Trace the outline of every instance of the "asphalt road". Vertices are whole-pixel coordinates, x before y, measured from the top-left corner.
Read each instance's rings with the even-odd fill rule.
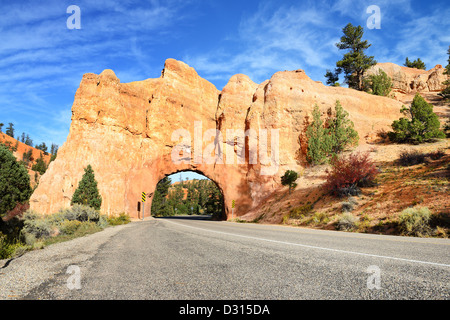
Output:
[[[230,300],[253,299],[259,300],[341,299],[450,299],[450,240],[386,236],[305,229],[283,226],[218,222],[186,218],[161,218],[132,223],[112,231],[107,230],[81,239],[70,250],[65,248],[65,243],[57,244],[58,254],[50,255],[53,245],[45,249],[53,264],[40,279],[16,296],[21,299],[143,299],[170,300],[187,299]],[[0,271],[6,274],[26,265],[31,268],[26,254],[12,262]],[[39,253],[32,252],[33,261],[39,261]]]

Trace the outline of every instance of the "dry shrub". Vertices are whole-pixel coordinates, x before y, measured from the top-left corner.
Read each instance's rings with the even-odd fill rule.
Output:
[[[425,162],[426,155],[427,154],[416,151],[403,151],[400,155],[399,160],[398,158],[398,163],[403,166],[411,166],[423,163]]]
[[[306,204],[298,207],[296,207],[290,210],[290,218],[300,218],[303,214],[303,216],[309,214],[313,209],[313,205],[309,203]]]
[[[403,235],[414,236],[425,236],[430,234],[431,230],[430,226],[431,214],[430,210],[426,207],[419,207],[417,208],[408,208],[402,211],[399,217],[398,223],[401,231]]]
[[[78,229],[81,225],[83,223],[77,220],[64,220],[59,226],[59,232],[60,230],[61,234],[70,235],[74,234]]]
[[[359,220],[359,218],[351,214],[346,212],[341,216],[339,218],[335,225],[337,230],[344,231],[351,231],[357,228]]]
[[[433,160],[437,160],[445,156],[445,152],[442,150],[436,150],[436,151],[429,153],[428,156]]]

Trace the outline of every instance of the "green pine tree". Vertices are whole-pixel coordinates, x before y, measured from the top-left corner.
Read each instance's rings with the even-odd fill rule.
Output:
[[[339,75],[340,71],[338,70],[337,70],[334,72],[331,71],[327,69],[326,71],[325,78],[327,79],[326,84],[330,86],[340,86],[339,82],[338,84],[339,79]]]
[[[199,207],[204,208],[207,200],[207,183],[210,181],[208,180],[199,180],[198,187],[198,203]]]
[[[306,155],[308,162],[314,165],[326,163],[326,158],[331,150],[331,142],[328,134],[328,130],[324,127],[324,123],[321,117],[321,113],[319,108],[317,104],[314,107],[312,114],[312,123],[308,127],[306,131],[307,142],[308,144],[307,153]]]
[[[287,170],[283,176],[281,178],[281,184],[284,186],[288,186],[289,188],[289,194],[297,185],[297,183],[295,182],[298,178],[298,173],[292,170]]]
[[[211,215],[213,219],[220,219],[222,216],[223,212],[223,196],[218,187],[212,181],[209,185],[209,193],[208,198],[205,205],[207,213]]]
[[[167,197],[171,183],[171,178],[166,177],[159,181],[156,187],[152,202],[151,211],[153,215],[160,216],[166,216],[171,215],[171,210],[170,212]]]
[[[10,150],[6,146],[0,145],[0,217],[15,208],[18,203],[24,203],[28,201],[32,193],[32,189],[30,185],[30,178],[26,169],[23,165],[18,162]]]
[[[29,163],[34,161],[33,154],[32,155],[33,151],[34,150],[30,149],[28,151],[23,153],[22,157],[22,161],[28,166],[29,164],[31,164]]]
[[[407,116],[394,121],[392,124],[393,131],[388,133],[390,139],[395,142],[402,143],[411,143],[416,144],[428,141],[434,139],[445,138],[445,134],[440,129],[440,124],[438,116],[433,111],[433,105],[427,103],[423,97],[417,92],[409,108],[403,107],[401,111]]]
[[[447,80],[445,80],[442,84],[446,87],[438,94],[441,96],[445,99],[450,99],[450,45],[447,52],[448,54],[448,63],[446,67],[445,68],[445,72],[444,70],[443,74],[447,75]]]
[[[426,66],[424,62],[419,58],[413,61],[410,61],[407,56],[404,65],[405,66],[411,68],[421,69],[425,70],[426,68]]]
[[[366,81],[366,89],[371,91],[372,94],[382,96],[388,96],[392,89],[393,84],[391,79],[383,70],[379,69],[377,73],[378,74],[371,75],[368,77],[368,81]]]
[[[13,123],[9,123],[5,133],[11,137],[15,138],[14,137],[14,131],[15,133],[14,125]]]
[[[367,40],[361,40],[364,33],[362,26],[354,26],[350,23],[343,28],[344,34],[336,45],[340,50],[350,50],[344,54],[343,59],[336,63],[336,73],[344,72],[345,76],[345,80],[349,87],[359,90],[364,90],[364,75],[366,70],[377,63],[373,56],[368,56],[363,52],[371,46]]]
[[[151,209],[152,215],[159,216],[165,216],[166,214],[165,210],[164,212],[163,197],[157,187],[156,189],[153,196]]]
[[[97,210],[100,210],[102,202],[101,196],[97,187],[97,182],[95,178],[94,172],[90,164],[83,170],[86,170],[80,182],[78,187],[75,191],[72,198],[71,205],[76,204],[80,204],[89,206]]]
[[[56,159],[58,150],[59,148],[59,146],[53,143],[52,142],[51,149],[51,153],[50,151],[51,155],[50,162],[54,161]]]
[[[321,117],[321,113],[317,105],[314,107],[312,115],[313,121],[309,125],[306,130],[307,148],[306,157],[309,163],[316,165],[325,163],[330,155],[340,153],[350,146],[357,144],[359,138],[356,130],[354,130],[354,123],[348,118],[349,114],[344,110],[339,101],[336,101],[334,115],[330,107],[328,111],[328,118],[325,124]]]
[[[337,100],[335,106],[335,115],[329,119],[327,124],[328,128],[329,139],[331,140],[331,152],[335,154],[341,153],[346,147],[357,144],[359,138],[356,130],[354,130],[354,125],[352,121],[348,118],[349,115],[347,111],[345,111],[341,105],[339,100]]]
[[[168,205],[174,209],[174,213],[178,215],[179,214],[183,214],[184,212],[184,206],[183,208],[184,202],[183,204],[184,192],[181,183],[179,183],[174,185],[169,189],[168,198]]]
[[[42,142],[40,145],[36,145],[35,148],[44,152],[45,156],[46,155],[48,154],[47,149],[48,151],[48,148],[45,143],[46,142]]]
[[[47,169],[47,165],[44,160],[42,155],[41,153],[41,157],[37,159],[35,164],[32,166],[32,170],[35,171],[39,172],[42,176],[46,171]]]

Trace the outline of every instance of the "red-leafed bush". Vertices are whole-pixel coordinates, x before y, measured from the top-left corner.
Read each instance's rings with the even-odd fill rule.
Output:
[[[3,218],[3,221],[8,221],[19,215],[20,216],[21,216],[30,208],[30,204],[28,203],[18,203],[13,210],[9,211]]]
[[[331,170],[327,170],[327,180],[325,186],[332,194],[340,196],[346,196],[357,195],[361,192],[359,188],[372,185],[379,171],[369,157],[369,153],[354,153],[347,156],[343,156],[338,158],[334,158],[331,164]]]

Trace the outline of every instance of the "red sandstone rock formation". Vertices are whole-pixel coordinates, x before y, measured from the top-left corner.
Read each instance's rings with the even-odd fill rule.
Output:
[[[145,191],[150,197],[145,206],[145,216],[150,215],[151,197],[159,180],[165,176],[179,171],[190,170],[200,172],[217,183],[224,196],[226,216],[231,216],[231,201],[236,200],[235,215],[242,215],[262,202],[272,192],[281,186],[280,178],[287,169],[301,170],[302,162],[298,157],[298,138],[305,115],[310,115],[315,103],[325,112],[338,100],[349,113],[359,134],[361,143],[365,143],[380,129],[387,130],[394,119],[399,119],[401,103],[392,99],[372,95],[347,88],[329,87],[310,79],[302,70],[279,72],[263,83],[257,84],[244,75],[234,75],[221,92],[199,76],[194,69],[182,62],[170,59],[166,62],[160,78],[122,84],[112,70],[105,70],[100,75],[85,74],[76,93],[72,111],[72,123],[67,141],[59,150],[57,159],[52,163],[31,198],[31,208],[48,215],[70,205],[71,197],[83,175],[83,170],[89,163],[93,167],[103,201],[101,210],[105,215],[125,212],[137,218],[137,203],[141,197],[141,192]],[[263,146],[263,130],[267,130],[268,151],[264,159],[270,161],[273,156],[278,155],[278,163],[271,162],[262,164],[258,149],[256,163],[249,162],[250,149]],[[185,163],[175,163],[172,159],[174,150],[183,144],[195,148],[191,154],[176,152],[184,157]],[[230,129],[257,133],[242,140],[226,135]],[[207,163],[203,160],[216,147],[223,151],[223,158]],[[279,136],[279,148],[272,150],[271,136],[275,136]],[[189,133],[190,137],[183,142],[177,133]],[[242,149],[246,157],[242,164],[238,162]]]
[[[367,75],[376,74],[380,68],[382,70],[392,79],[393,84],[393,88],[392,92],[397,100],[404,100],[405,95],[413,95],[417,92],[423,93],[432,92],[441,92],[445,87],[441,84],[448,78],[442,73],[446,70],[441,65],[437,65],[433,68],[429,70],[425,70],[401,66],[391,63],[378,63],[367,71]]]

